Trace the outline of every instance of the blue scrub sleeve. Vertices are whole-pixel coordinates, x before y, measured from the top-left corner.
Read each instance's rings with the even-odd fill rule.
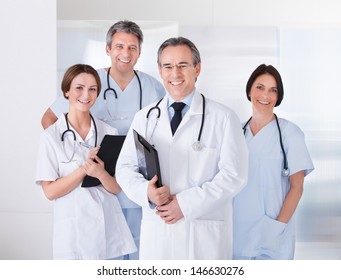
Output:
[[[68,108],[69,104],[67,99],[61,94],[54,102],[50,107],[50,108],[57,117],[59,117],[61,114],[66,113],[68,112]]]
[[[306,145],[304,133],[296,126],[292,126],[291,131],[287,135],[285,142],[287,142],[287,157],[290,174],[291,175],[303,170],[305,171],[305,176],[314,170],[314,167]]]

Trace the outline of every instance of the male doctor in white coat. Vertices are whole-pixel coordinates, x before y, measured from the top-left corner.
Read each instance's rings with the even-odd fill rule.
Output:
[[[118,160],[116,170],[116,178],[122,188],[130,199],[142,206],[143,212],[140,242],[140,259],[232,259],[232,199],[246,184],[247,178],[248,154],[239,119],[233,111],[223,105],[206,98],[196,90],[195,83],[201,71],[201,61],[199,52],[194,44],[184,37],[167,39],[160,47],[158,53],[158,66],[167,94],[158,105],[154,104],[146,107],[136,113]],[[158,150],[163,186],[156,188],[157,175],[148,182],[139,172],[138,163],[133,134],[133,129],[146,138]],[[173,108],[173,103],[182,103],[178,114]],[[178,118],[182,119],[178,127],[174,123]]]

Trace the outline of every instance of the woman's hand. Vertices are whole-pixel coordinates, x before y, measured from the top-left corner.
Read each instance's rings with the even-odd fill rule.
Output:
[[[90,176],[91,176],[99,179],[103,187],[109,192],[113,194],[118,194],[121,190],[121,189],[117,182],[115,178],[108,173],[105,169],[105,165],[103,161],[97,156],[98,150],[99,152],[99,147],[97,147],[89,151],[88,157],[86,161],[83,165],[83,169],[89,177]]]
[[[95,148],[90,150],[88,157],[86,161],[83,165],[83,168],[87,175],[90,176],[94,177],[99,178],[106,172],[104,162],[97,156],[98,150],[99,152],[99,147],[97,147]]]

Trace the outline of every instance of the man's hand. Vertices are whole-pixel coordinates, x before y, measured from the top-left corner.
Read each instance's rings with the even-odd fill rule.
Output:
[[[148,188],[147,193],[149,201],[152,202],[157,205],[161,205],[167,203],[169,200],[169,196],[170,196],[168,187],[166,186],[164,186],[157,188],[156,183],[158,179],[157,175],[156,175],[149,181],[148,186]]]
[[[165,222],[167,224],[172,224],[184,217],[179,205],[177,201],[176,195],[173,195],[169,197],[169,201],[166,205],[157,206],[157,210],[159,210],[155,213],[160,216]]]

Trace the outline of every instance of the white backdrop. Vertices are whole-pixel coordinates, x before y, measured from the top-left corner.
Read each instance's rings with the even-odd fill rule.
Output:
[[[51,205],[42,194],[41,189],[34,184],[36,165],[36,157],[39,137],[42,130],[40,123],[41,116],[55,96],[56,72],[56,1],[34,0],[29,1],[23,0],[2,0],[0,6],[0,32],[1,36],[0,53],[1,108],[0,117],[2,130],[0,140],[1,177],[0,190],[0,259],[47,259],[52,257],[52,216]]]

